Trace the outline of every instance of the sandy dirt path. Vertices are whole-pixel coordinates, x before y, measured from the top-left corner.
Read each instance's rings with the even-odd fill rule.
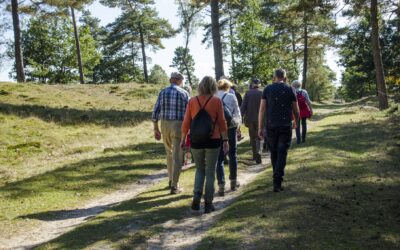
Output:
[[[167,177],[167,173],[166,170],[162,170],[146,177],[135,183],[126,186],[115,192],[106,195],[98,199],[91,201],[83,206],[72,210],[61,211],[57,212],[57,216],[48,221],[41,221],[39,225],[32,230],[27,230],[23,233],[10,238],[5,239],[0,237],[0,249],[28,249],[49,241],[75,228],[86,221],[88,219],[122,202],[133,198]]]
[[[229,190],[229,185],[226,186],[228,192],[226,192],[224,197],[215,196],[214,203],[216,209],[217,210],[209,214],[203,214],[203,208],[198,212],[188,211],[186,218],[177,221],[175,220],[168,221],[163,224],[163,232],[155,237],[152,238],[147,241],[145,248],[154,250],[157,249],[195,249],[198,244],[205,235],[208,229],[217,222],[219,218],[226,208],[232,203],[243,193],[244,187],[253,181],[266,167],[270,165],[269,155],[263,154],[263,164],[246,166],[246,167],[240,169],[238,176],[241,186],[238,190],[233,192]]]

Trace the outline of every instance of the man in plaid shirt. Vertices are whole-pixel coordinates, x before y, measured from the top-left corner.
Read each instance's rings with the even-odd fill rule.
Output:
[[[162,136],[167,156],[167,163],[169,182],[169,187],[171,190],[171,194],[176,194],[182,191],[178,186],[179,179],[184,157],[184,151],[180,146],[181,128],[189,98],[189,94],[181,87],[184,79],[183,75],[177,72],[172,72],[170,80],[171,85],[161,91],[153,110],[152,118],[154,129],[154,136],[156,140],[160,140]],[[158,121],[161,120],[161,133],[158,125]]]

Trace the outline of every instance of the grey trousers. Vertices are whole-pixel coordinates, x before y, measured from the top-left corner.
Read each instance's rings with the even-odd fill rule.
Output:
[[[214,197],[215,187],[214,189],[216,167],[218,159],[220,148],[213,148],[211,149],[192,149],[193,156],[196,167],[195,179],[194,186],[194,193],[195,197],[200,198],[203,192],[204,185],[204,181],[205,183],[204,201],[207,203],[212,203]]]

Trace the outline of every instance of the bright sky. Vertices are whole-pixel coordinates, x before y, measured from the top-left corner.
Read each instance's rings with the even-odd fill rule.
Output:
[[[195,75],[200,79],[206,75],[214,76],[214,65],[213,52],[212,48],[207,49],[205,45],[201,44],[204,31],[200,27],[195,34],[191,37],[190,46],[190,51],[194,58],[195,62]],[[161,65],[168,74],[177,70],[168,66],[172,63],[175,48],[184,45],[183,34],[179,34],[172,38],[163,40],[164,49],[155,52],[147,51],[147,55],[152,59],[149,63],[149,70],[155,64]],[[177,7],[174,0],[155,0],[155,6],[159,13],[159,16],[168,20],[174,28],[177,28],[179,24],[179,18],[176,11]],[[93,15],[101,19],[101,24],[104,25],[114,21],[120,14],[120,10],[116,8],[113,9],[105,7],[97,2],[88,7]],[[338,57],[334,50],[329,50],[326,57],[327,63],[333,70],[337,72],[338,80],[340,77],[340,70],[336,63]],[[3,68],[0,68],[0,81],[10,81],[8,74],[11,68],[12,62],[7,62]],[[225,74],[229,75],[229,62],[224,62]]]

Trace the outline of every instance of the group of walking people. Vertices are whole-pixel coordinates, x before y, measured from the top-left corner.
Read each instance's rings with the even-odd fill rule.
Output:
[[[260,151],[261,140],[265,140],[270,151],[273,174],[273,192],[283,191],[282,183],[288,150],[291,144],[292,128],[299,132],[297,143],[305,142],[306,124],[306,118],[311,116],[312,112],[311,105],[307,92],[301,88],[298,81],[293,81],[293,87],[287,84],[286,72],[280,68],[274,71],[273,83],[261,90],[261,82],[255,78],[251,83],[250,88],[242,99],[240,94],[234,90],[233,84],[229,80],[224,78],[217,81],[211,76],[204,77],[198,86],[197,95],[193,97],[183,87],[183,74],[176,72],[172,73],[170,79],[171,85],[160,92],[152,114],[155,140],[163,140],[166,151],[170,193],[175,194],[182,192],[178,182],[184,160],[184,152],[190,149],[196,168],[191,209],[200,210],[201,200],[204,196],[204,212],[208,213],[215,210],[213,203],[215,188],[215,176],[218,183],[218,195],[223,196],[225,192],[225,180],[224,165],[227,155],[229,159],[229,178],[230,190],[234,191],[241,185],[237,179],[238,162],[237,155],[237,142],[241,137],[240,127],[243,122],[249,129],[250,142],[252,147],[253,159],[259,165],[262,161]],[[300,99],[304,101],[307,112],[300,112],[303,102],[297,103]],[[302,136],[298,127],[301,120],[302,130]],[[161,130],[159,126],[160,120]]]

